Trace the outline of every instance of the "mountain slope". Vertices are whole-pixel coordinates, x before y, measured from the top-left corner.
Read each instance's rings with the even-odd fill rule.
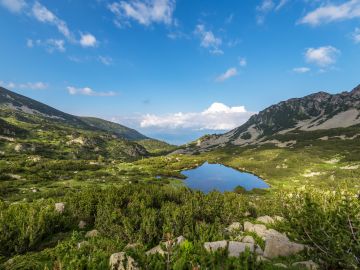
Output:
[[[152,150],[151,146],[147,151],[147,146],[140,145],[140,141],[148,140],[158,144],[157,140],[150,139],[136,131],[127,127],[101,119],[85,117],[78,117],[62,112],[44,104],[0,87],[0,152],[9,155],[17,156],[22,154],[27,155],[37,155],[49,158],[59,159],[97,159],[101,157],[115,159],[130,160],[149,155]],[[171,146],[162,142],[164,148]]]
[[[269,107],[250,118],[245,124],[226,133],[221,135],[208,135],[201,138],[196,142],[192,143],[189,147],[201,150],[207,150],[228,145],[237,145],[241,146],[252,145],[259,145],[271,142],[279,143],[271,139],[282,137],[280,135],[285,135],[289,139],[291,134],[296,138],[295,134],[300,134],[304,132],[311,132],[335,129],[345,129],[351,127],[357,127],[360,123],[360,85],[351,91],[333,95],[324,92],[320,92],[303,97],[290,99]],[[320,133],[324,136],[324,131]]]

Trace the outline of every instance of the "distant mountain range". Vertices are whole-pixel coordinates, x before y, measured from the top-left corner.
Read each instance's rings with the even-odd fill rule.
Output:
[[[360,123],[360,85],[351,91],[333,95],[325,92],[320,92],[303,97],[290,99],[271,106],[253,116],[244,124],[224,134],[218,135],[207,135],[192,143],[188,144],[185,149],[178,152],[188,152],[185,150],[192,150],[206,151],[217,148],[234,145],[239,146],[253,146],[271,143],[280,146],[290,146],[297,142],[289,140],[305,133],[309,133],[313,132],[322,136],[328,131],[335,129],[341,129],[343,134],[349,127],[352,130],[359,127]],[[280,140],[282,138],[286,138],[287,142]]]
[[[97,156],[102,156],[114,158],[131,159],[156,153],[167,152],[175,147],[164,142],[149,138],[135,130],[116,123],[97,118],[89,117],[80,117],[65,113],[49,106],[34,100],[0,87],[0,147],[7,151],[19,144],[23,145],[22,149],[47,149],[42,153],[47,152],[51,149],[52,154],[63,156],[70,155],[72,151],[83,158],[93,158]]]

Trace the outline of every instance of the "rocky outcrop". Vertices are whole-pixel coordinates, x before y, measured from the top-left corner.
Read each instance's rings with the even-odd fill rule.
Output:
[[[209,242],[205,242],[204,244],[204,248],[209,252],[218,251],[216,250],[222,249],[226,249],[227,245],[227,241],[225,240],[221,240],[223,241]]]
[[[137,264],[133,258],[129,256],[124,252],[118,252],[120,253],[115,253],[111,255],[109,261],[110,269],[113,270],[138,270],[141,268],[138,268]]]

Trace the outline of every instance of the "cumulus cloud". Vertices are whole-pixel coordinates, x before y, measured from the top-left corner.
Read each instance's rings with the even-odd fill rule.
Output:
[[[289,1],[290,0],[278,0],[280,1],[272,0],[262,0],[261,4],[257,6],[256,7],[256,22],[260,25],[264,23],[267,15],[272,12],[276,12],[283,8]]]
[[[0,85],[1,85],[6,88],[11,89],[15,89],[34,90],[42,90],[47,89],[49,85],[47,83],[41,82],[32,82],[22,83],[8,82],[0,81]]]
[[[222,82],[227,80],[231,78],[232,77],[236,76],[238,73],[237,68],[233,67],[234,68],[229,68],[226,72],[218,76],[216,79],[217,82]]]
[[[306,67],[295,67],[297,68],[293,68],[293,72],[301,74],[306,73],[310,71],[310,68]]]
[[[222,39],[218,37],[216,37],[212,31],[206,29],[204,24],[198,24],[195,29],[194,33],[199,37],[201,42],[200,45],[201,47],[209,49],[209,52],[213,54],[223,54],[223,52],[220,48],[220,47],[222,43]]]
[[[336,21],[347,20],[356,18],[360,17],[360,0],[349,0],[344,3],[340,4],[331,4],[331,3],[323,5],[305,15],[300,21],[300,23],[315,26],[322,24]]]
[[[185,113],[181,112],[167,115],[158,115],[148,114],[141,117],[140,126],[142,128],[152,128],[175,129],[209,130],[230,130],[244,123],[254,113],[248,112],[244,106],[230,107],[222,103],[216,102],[202,112],[193,112]]]
[[[94,47],[98,44],[97,43],[96,37],[91,34],[81,34],[80,42],[81,46],[86,47]]]
[[[116,16],[115,21],[114,21],[116,25],[121,26],[128,25],[130,20],[133,20],[143,25],[148,26],[154,23],[163,23],[169,25],[173,23],[173,12],[174,12],[176,3],[175,0],[133,0],[131,1],[122,1],[114,2],[108,5],[108,9]]]
[[[116,94],[116,93],[112,91],[106,92],[101,92],[95,91],[92,89],[88,87],[80,88],[69,86],[68,88],[67,86],[68,93],[71,95],[78,95],[95,96],[115,96]]]
[[[23,0],[0,0],[0,5],[1,5],[6,8],[10,11],[14,13],[20,13],[26,6],[26,2]]]
[[[340,51],[334,47],[332,46],[322,46],[324,47],[314,48],[308,48],[305,53],[305,59],[308,63],[312,63],[322,68],[330,66],[336,63],[337,58],[340,53]]]
[[[356,28],[352,34],[352,37],[355,43],[360,43],[360,28]]]

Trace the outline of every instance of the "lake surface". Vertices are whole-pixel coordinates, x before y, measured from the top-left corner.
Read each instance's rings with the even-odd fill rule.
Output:
[[[207,193],[216,190],[221,192],[228,191],[233,191],[235,187],[240,186],[244,188],[249,191],[255,188],[269,188],[268,184],[267,184],[260,178],[252,174],[238,171],[220,164],[210,164],[206,162],[201,166],[191,170],[181,171],[188,178],[184,182],[189,188],[204,191],[202,192]]]

